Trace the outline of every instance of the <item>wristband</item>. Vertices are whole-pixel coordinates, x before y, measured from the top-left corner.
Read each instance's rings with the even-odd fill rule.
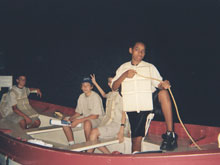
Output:
[[[121,124],[121,126],[125,127],[125,124]]]

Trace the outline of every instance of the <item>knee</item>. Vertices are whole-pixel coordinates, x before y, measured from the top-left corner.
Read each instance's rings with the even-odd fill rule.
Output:
[[[96,140],[98,138],[99,134],[99,130],[96,128],[94,129],[92,129],[90,136],[90,140]]]
[[[98,136],[99,135],[99,131],[98,128],[94,128],[96,129],[92,129],[91,134],[91,136]]]
[[[170,98],[169,94],[167,90],[163,89],[164,90],[160,90],[158,94],[158,98],[160,102],[164,100],[170,99]]]
[[[84,129],[89,128],[91,128],[92,125],[90,120],[86,120],[85,122],[84,120]]]
[[[21,119],[19,123],[22,129],[26,129],[27,124],[26,123],[25,119],[22,119],[22,121]]]
[[[35,120],[34,122],[37,127],[39,127],[41,123],[40,120]]]

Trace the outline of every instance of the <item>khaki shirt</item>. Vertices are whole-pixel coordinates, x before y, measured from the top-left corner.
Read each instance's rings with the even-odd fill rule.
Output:
[[[93,90],[90,96],[87,96],[83,93],[79,96],[77,104],[76,111],[77,112],[83,116],[83,117],[87,117],[91,115],[99,115],[99,119],[100,117],[101,119],[104,114],[104,110],[102,101],[101,97],[95,92]]]
[[[138,111],[136,112],[145,111],[149,111],[153,110],[152,92],[153,93],[155,91],[159,84],[159,82],[154,80],[144,78],[137,75],[136,75],[132,78],[127,78],[122,82],[121,87],[121,91],[123,98],[123,110],[127,112]],[[144,76],[149,77],[155,78],[161,80],[162,80],[162,78],[154,65],[144,61],[142,61],[136,66],[131,64],[131,61],[125,63],[120,66],[116,72],[116,76],[113,78],[112,83],[118,79],[124,72],[131,69],[136,70],[136,72]]]
[[[121,123],[123,107],[122,98],[119,93],[118,91],[112,91],[114,92],[110,92],[106,94],[106,99],[107,97],[106,104],[106,114],[102,120],[101,124],[99,125],[102,126],[107,125],[111,123],[112,122],[119,123],[119,124]]]

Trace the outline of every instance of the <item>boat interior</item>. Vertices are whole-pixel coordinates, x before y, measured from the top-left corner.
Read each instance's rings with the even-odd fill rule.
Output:
[[[73,128],[73,133],[76,144],[69,146],[66,138],[63,131],[62,126],[51,125],[49,121],[52,119],[56,119],[60,120],[60,116],[57,116],[55,112],[62,113],[63,117],[73,115],[75,109],[66,107],[34,100],[30,100],[31,106],[39,113],[39,117],[41,121],[40,127],[31,129],[22,130],[19,125],[14,124],[8,121],[3,118],[0,121],[0,131],[1,131],[9,135],[13,138],[19,139],[27,143],[33,143],[30,145],[43,145],[47,147],[58,149],[63,151],[68,150],[66,151],[86,152],[87,149],[95,148],[102,146],[107,146],[110,152],[117,151],[123,154],[131,154],[131,141],[129,128],[128,126],[127,130],[124,135],[124,142],[120,143],[117,138],[107,139],[100,139],[96,141],[90,142],[86,142],[83,129],[82,127]],[[166,131],[166,126],[164,122],[152,121],[147,124],[147,127],[149,127],[147,134],[142,143],[142,152],[146,153],[159,152],[179,152],[194,151],[199,150],[192,143],[182,127],[179,123],[175,123],[174,125],[176,132],[178,135],[178,147],[173,151],[160,151],[160,145],[162,141],[161,135]],[[187,129],[197,144],[201,146],[202,150],[217,149],[218,147],[218,143],[217,138],[220,131],[220,127],[213,127],[196,125],[186,124]],[[5,86],[9,87],[12,85],[10,77],[7,83],[7,81],[1,83],[2,85],[6,84]],[[96,153],[101,153],[96,148],[95,152]],[[36,143],[37,139],[39,141]]]

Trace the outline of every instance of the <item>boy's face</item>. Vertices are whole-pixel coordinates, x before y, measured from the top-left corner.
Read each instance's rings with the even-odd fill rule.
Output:
[[[24,76],[19,76],[17,80],[16,78],[16,81],[19,87],[21,87],[21,88],[25,86],[26,82],[26,77]]]
[[[82,88],[83,93],[87,94],[90,93],[93,88],[93,86],[88,82],[84,82],[83,84],[82,82],[81,90]]]
[[[108,79],[108,86],[111,88],[112,79],[114,78],[110,77]]]
[[[142,61],[143,57],[144,59],[145,53],[145,45],[142,43],[137,42],[133,48],[129,48],[129,53],[132,54],[132,60],[138,62]]]

